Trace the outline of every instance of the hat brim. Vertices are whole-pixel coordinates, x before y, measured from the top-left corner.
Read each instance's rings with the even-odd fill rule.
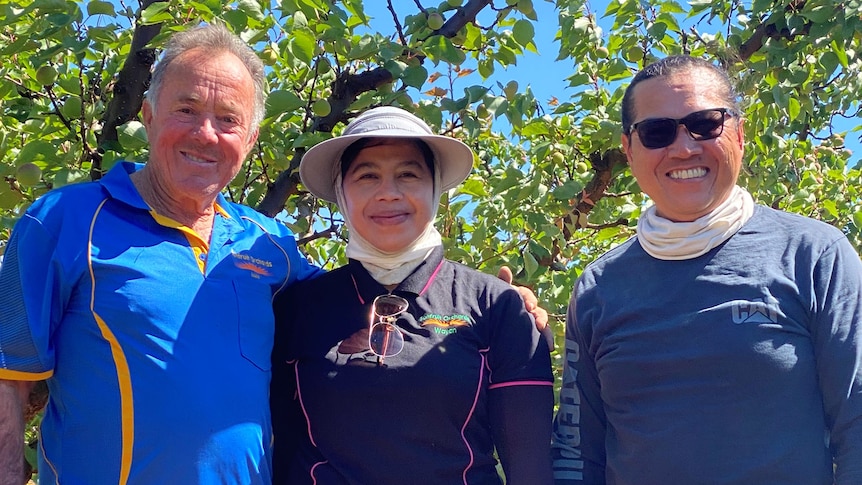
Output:
[[[372,133],[361,133],[339,136],[320,142],[305,153],[300,164],[300,177],[305,188],[317,197],[336,204],[335,178],[340,168],[342,154],[347,147],[356,141],[365,138],[397,138],[421,140],[428,144],[434,155],[441,172],[441,192],[454,188],[463,182],[471,172],[473,164],[473,152],[468,146],[459,140],[441,135],[406,133],[402,130],[376,130]]]

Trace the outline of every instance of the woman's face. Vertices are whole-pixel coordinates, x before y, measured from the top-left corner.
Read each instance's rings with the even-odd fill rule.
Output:
[[[433,174],[426,163],[423,153],[413,140],[388,139],[362,148],[351,163],[343,178],[342,184],[347,214],[355,232],[379,250],[386,253],[396,253],[406,248],[420,236],[431,222],[434,214],[433,185]]]

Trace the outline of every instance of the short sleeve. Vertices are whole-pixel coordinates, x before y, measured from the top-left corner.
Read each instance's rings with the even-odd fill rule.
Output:
[[[0,270],[0,378],[11,380],[28,380],[33,381],[45,379],[53,373],[54,359],[53,348],[50,342],[52,326],[62,305],[59,300],[58,277],[62,272],[59,262],[54,259],[56,241],[48,233],[40,222],[30,214],[26,214],[16,225],[6,248],[3,264]]]

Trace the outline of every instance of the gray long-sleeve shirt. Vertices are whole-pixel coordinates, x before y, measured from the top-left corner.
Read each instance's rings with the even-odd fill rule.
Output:
[[[599,258],[585,270],[577,284],[567,318],[566,358],[559,411],[555,419],[553,450],[556,484],[615,484],[619,485],[682,484],[862,484],[862,262],[846,238],[835,228],[813,220],[757,206],[753,217],[728,241],[697,259],[664,262],[646,254],[635,237]]]

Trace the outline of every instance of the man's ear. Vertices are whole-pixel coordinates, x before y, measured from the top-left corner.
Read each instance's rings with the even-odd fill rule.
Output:
[[[621,145],[627,159],[628,164],[631,165],[632,158],[631,149],[631,144],[632,142],[631,135],[621,134]]]
[[[738,145],[741,150],[744,150],[744,126],[745,118],[740,117],[738,121],[736,129],[737,135],[737,139]]]
[[[153,115],[152,108],[148,100],[145,97],[142,103],[141,113],[142,115],[142,120],[145,127],[148,131]]]

